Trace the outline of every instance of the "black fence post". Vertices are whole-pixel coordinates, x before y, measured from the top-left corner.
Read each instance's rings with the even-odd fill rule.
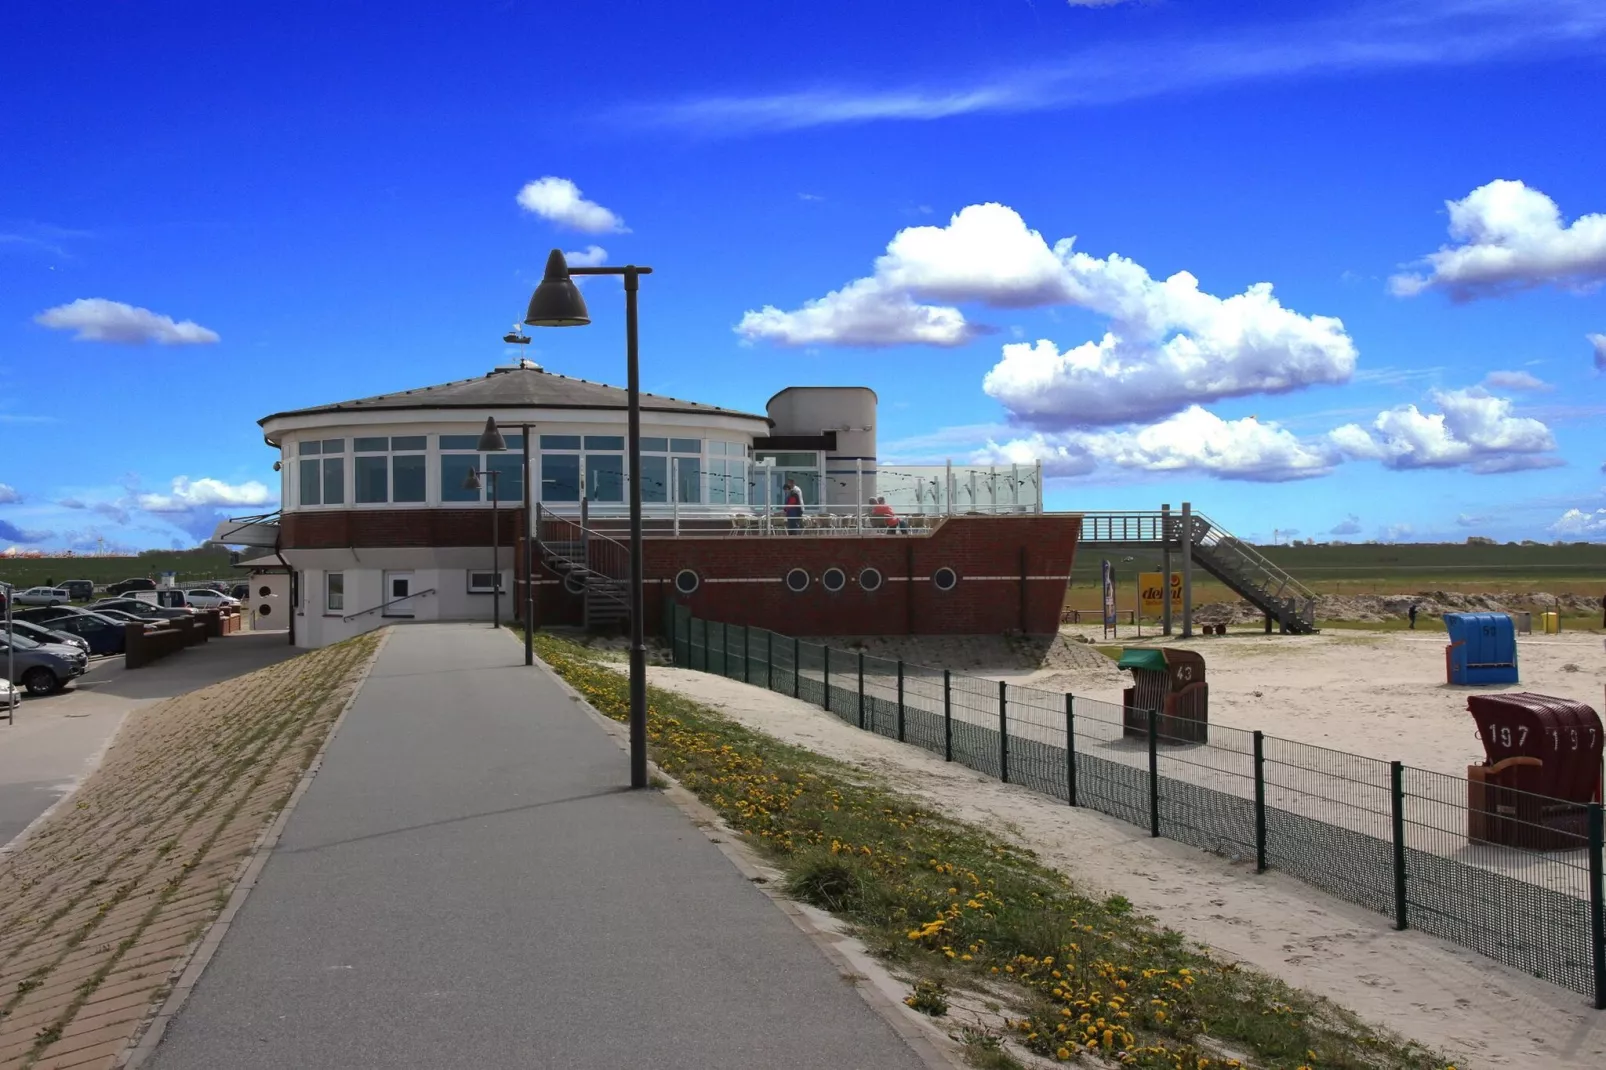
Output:
[[[830,660],[831,649],[828,644],[823,644],[823,707],[825,711],[831,712],[830,665]]]
[[[1405,826],[1404,815],[1403,763],[1395,760],[1391,765],[1391,777],[1394,891],[1396,920],[1394,925],[1398,931],[1408,928],[1406,877]]]
[[[1253,734],[1253,755],[1255,822],[1256,872],[1264,872],[1267,868],[1267,845],[1264,764],[1264,737],[1262,731],[1256,730]]]
[[[945,761],[951,762],[953,758],[952,736],[951,695],[951,670],[943,669],[943,706],[944,728],[944,751]]]
[[[1597,1009],[1606,1009],[1606,874],[1603,870],[1603,857],[1606,853],[1606,811],[1601,803],[1593,803],[1589,810],[1589,843],[1588,854],[1595,997],[1593,1006]]]
[[[1068,805],[1074,807],[1078,805],[1077,796],[1077,779],[1074,712],[1074,694],[1065,693],[1065,727],[1066,745],[1065,750],[1068,793]]]
[[[800,639],[794,636],[793,645],[793,698],[800,698],[800,680],[801,674],[800,651]]]
[[[729,638],[729,624],[722,622],[720,626],[721,669],[719,674],[726,678],[730,677],[728,662],[730,649]]]
[[[1157,734],[1158,718],[1154,708],[1147,711],[1147,732],[1149,775],[1149,801],[1151,837],[1160,837],[1160,831]]]
[[[751,684],[751,676],[750,625],[743,624],[743,682]]]
[[[1000,779],[1003,783],[1009,783],[1008,768],[1007,696],[1007,683],[1001,680],[998,684],[999,722],[998,721],[999,743]]]
[[[897,663],[897,705],[896,738],[900,743],[905,741],[905,689],[904,664],[900,659]]]
[[[861,649],[858,653],[857,664],[858,710],[858,726],[862,731],[866,727],[865,704],[864,671],[865,654]]]
[[[773,676],[774,660],[773,656],[774,642],[774,632],[766,628],[766,689],[773,692]]]

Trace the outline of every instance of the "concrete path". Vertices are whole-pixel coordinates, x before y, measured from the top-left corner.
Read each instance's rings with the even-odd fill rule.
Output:
[[[0,718],[0,847],[7,845],[93,770],[128,713],[144,704],[169,698],[258,669],[301,652],[287,645],[287,632],[237,633],[214,639],[132,672],[126,670],[121,656],[95,660],[87,673],[63,691],[50,696],[22,698],[17,707],[15,724],[8,726]]]
[[[425,1067],[706,1070],[760,1067],[909,1070],[925,1066],[808,940],[685,816],[657,792],[629,792],[625,754],[543,671],[524,668],[518,643],[484,625],[422,624],[396,627],[239,915],[147,1066],[162,1070]]]

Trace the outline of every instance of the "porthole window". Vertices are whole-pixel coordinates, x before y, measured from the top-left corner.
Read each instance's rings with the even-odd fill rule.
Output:
[[[956,586],[958,578],[956,573],[951,567],[941,567],[933,574],[932,580],[937,589],[943,591],[950,591]]]
[[[272,610],[272,606],[268,604],[264,604],[258,608],[258,615],[264,617],[271,615]]]
[[[271,588],[265,585],[259,588],[259,596],[264,598],[271,597],[272,593]]]
[[[785,582],[789,590],[795,593],[801,593],[809,587],[810,577],[807,571],[802,568],[793,568],[786,573]]]
[[[700,586],[700,578],[694,570],[688,569],[682,569],[675,574],[674,585],[677,592],[682,595],[690,595],[696,592]]]
[[[584,593],[586,585],[582,578],[572,573],[570,573],[563,578],[563,586],[566,591],[572,595],[580,595]]]
[[[834,593],[839,592],[845,587],[846,579],[844,571],[837,567],[830,567],[824,571],[821,577],[822,586],[829,592]]]
[[[858,581],[860,588],[865,591],[876,591],[883,585],[883,578],[879,570],[873,567],[865,567],[859,574]]]

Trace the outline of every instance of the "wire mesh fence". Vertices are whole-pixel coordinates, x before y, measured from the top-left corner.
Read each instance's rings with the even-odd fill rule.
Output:
[[[1220,725],[1186,721],[1148,710],[875,657],[756,628],[705,621],[672,604],[665,620],[675,664],[771,689],[818,706],[845,722],[1076,806],[1093,809],[1163,836],[1265,869],[1280,869],[1343,899],[1391,917],[1399,929],[1414,927],[1593,998],[1596,1007],[1606,1008],[1606,900],[1602,805],[1556,799]]]

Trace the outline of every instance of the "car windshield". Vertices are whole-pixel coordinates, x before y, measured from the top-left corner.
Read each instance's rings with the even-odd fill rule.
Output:
[[[36,641],[20,634],[13,632],[11,637],[11,641],[15,648],[19,650],[33,649],[43,645]],[[0,636],[0,647],[4,647],[6,640]]]

